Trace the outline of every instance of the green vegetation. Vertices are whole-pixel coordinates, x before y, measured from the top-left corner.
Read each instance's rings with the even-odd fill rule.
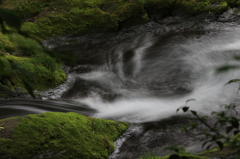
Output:
[[[44,90],[48,88],[52,88],[62,83],[66,78],[66,74],[60,68],[61,64],[54,58],[53,58],[47,54],[41,45],[40,45],[34,40],[15,33],[3,34],[0,33],[0,41],[1,39],[0,48],[1,48],[0,53],[0,62],[1,66],[0,79],[0,89],[3,90],[2,95],[0,91],[0,96],[4,97],[4,91],[14,91],[18,87],[24,87],[24,81],[26,82],[36,90]]]
[[[26,21],[35,23],[35,30],[41,30],[42,34],[38,34],[43,38],[51,37],[55,35],[76,34],[94,32],[113,31],[117,31],[121,25],[121,27],[128,26],[136,24],[144,23],[148,21],[148,17],[142,5],[137,1],[132,2],[124,0],[118,0],[114,1],[110,0],[70,0],[72,1],[64,0],[55,1],[53,0],[35,0],[34,2],[30,0],[3,0],[2,6],[6,8],[11,9],[15,11]]]
[[[193,101],[195,99],[189,99],[191,100],[187,100],[185,105],[177,110],[178,112],[181,108],[184,112],[188,112],[192,114],[199,122],[199,123],[194,123],[190,124],[192,125],[186,126],[182,129],[187,132],[196,129],[199,125],[200,122],[201,124],[205,126],[205,129],[203,129],[198,133],[205,136],[205,141],[202,146],[202,147],[206,147],[208,149],[214,145],[218,145],[219,149],[211,149],[213,150],[208,153],[212,154],[212,152],[218,151],[217,154],[222,154],[220,150],[225,150],[224,154],[234,154],[240,156],[240,144],[239,137],[240,127],[239,123],[240,119],[234,116],[227,113],[229,111],[235,111],[237,114],[236,105],[235,103],[231,103],[227,105],[222,105],[226,110],[227,111],[214,112],[213,111],[211,115],[215,118],[216,121],[213,125],[209,124],[208,120],[208,116],[203,116],[199,115],[196,111],[192,110],[190,110],[188,105],[187,105],[189,101]],[[226,85],[240,81],[240,79],[233,79],[226,83]],[[225,133],[221,132],[225,129]],[[230,136],[235,135],[234,138]],[[240,86],[237,90],[239,91]]]
[[[76,34],[116,31],[124,27],[145,23],[156,17],[161,18],[178,14],[179,13],[191,16],[201,13],[213,13],[218,15],[230,8],[240,5],[240,0],[135,0],[49,0],[2,0],[1,7],[15,11],[25,22],[21,25],[20,21],[12,26],[17,30],[8,30],[7,34],[0,34],[0,65],[1,69],[0,76],[0,97],[6,97],[6,91],[10,92],[14,91],[19,87],[27,87],[29,85],[36,90],[42,90],[59,85],[66,79],[66,75],[60,68],[61,64],[54,58],[50,56],[36,40],[40,41],[47,38],[57,35]],[[46,155],[60,155],[64,158],[106,158],[114,149],[113,142],[127,127],[126,123],[115,122],[85,117],[74,113],[47,113],[40,115],[30,115],[25,118],[18,118],[8,119],[0,121],[0,131],[3,132],[7,130],[4,123],[9,120],[16,120],[12,136],[0,136],[0,155],[9,154],[17,158],[30,158],[41,154]],[[186,154],[178,155],[190,159],[204,159],[214,153],[222,154],[219,150],[223,148],[223,144],[217,138],[209,142],[216,142],[220,148],[208,151],[197,156]],[[239,124],[236,126],[235,118],[225,118],[225,123],[232,124],[231,130],[235,129],[239,129]],[[168,158],[171,156],[157,157],[154,154],[143,158],[153,159],[156,158],[163,159]],[[1,26],[5,22],[11,26],[11,20],[0,17]],[[30,38],[17,33],[20,31],[28,34]],[[195,111],[192,111],[193,115],[199,118]],[[233,13],[238,14],[239,12],[236,8]],[[7,15],[7,10],[3,14]],[[2,28],[2,32],[6,31]]]
[[[121,28],[124,27],[148,22],[150,18],[154,18],[156,15],[162,17],[174,15],[181,12],[190,15],[201,13],[209,13],[211,12],[219,14],[231,7],[234,7],[240,5],[240,0],[227,0],[223,1],[215,0],[114,0],[116,1],[108,0],[57,0],[59,1],[51,0],[37,0],[33,1],[29,0],[3,0],[2,6],[5,8],[12,9],[28,23],[23,25],[22,30],[26,30],[26,28],[31,28],[32,35],[40,37],[44,39],[57,35],[75,34],[79,34],[95,32],[116,31]]]
[[[9,154],[14,158],[31,158],[35,156],[43,155],[43,158],[50,158],[59,155],[63,159],[76,158],[93,159],[103,159],[108,157],[113,152],[114,148],[113,142],[125,131],[128,126],[128,123],[93,118],[84,116],[76,113],[48,113],[33,115],[29,115],[26,117],[21,117],[0,120],[0,127],[5,128],[0,131],[0,155]]]
[[[182,130],[189,132],[195,130],[201,123],[206,128],[201,127],[198,135],[204,135],[205,137],[202,147],[206,147],[207,151],[202,152],[198,154],[192,155],[186,152],[183,147],[173,146],[167,147],[164,149],[169,150],[175,152],[169,156],[161,157],[154,154],[150,153],[145,154],[141,159],[196,159],[221,158],[226,158],[231,155],[240,158],[240,133],[239,135],[240,129],[240,125],[239,123],[240,119],[231,115],[227,113],[229,111],[239,113],[236,109],[236,104],[232,103],[227,105],[222,105],[227,111],[212,112],[212,116],[216,119],[215,123],[211,125],[208,121],[208,116],[201,116],[195,111],[190,109],[188,103],[196,99],[190,99],[186,101],[185,105],[177,109],[177,113],[180,110],[191,113],[198,121],[198,123],[193,123],[190,125],[182,127]],[[240,81],[240,79],[233,79],[226,83],[227,84],[235,83]],[[233,133],[235,136],[231,137]],[[225,71],[229,70],[229,67],[227,70],[223,70]],[[225,130],[225,133],[221,131]],[[240,86],[237,90],[239,91]],[[210,148],[214,146],[214,148]]]

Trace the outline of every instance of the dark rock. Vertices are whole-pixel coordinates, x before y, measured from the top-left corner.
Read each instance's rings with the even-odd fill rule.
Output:
[[[217,21],[222,22],[235,22],[240,23],[239,21],[240,17],[240,12],[238,8],[234,8],[230,9],[225,12],[221,15],[219,17],[217,20]]]
[[[109,101],[112,101],[118,97],[119,95],[113,92],[110,88],[104,87],[106,85],[102,85],[96,81],[93,81],[85,80],[81,78],[77,78],[70,88],[67,92],[63,93],[62,98],[66,99],[70,99],[74,98],[74,99],[82,97],[87,97],[92,95],[92,93],[96,93],[102,97],[102,99]]]

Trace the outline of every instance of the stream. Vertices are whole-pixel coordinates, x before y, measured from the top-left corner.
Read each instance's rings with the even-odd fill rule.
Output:
[[[61,85],[45,92],[39,92],[43,99],[34,100],[28,99],[0,99],[0,119],[16,116],[39,113],[50,111],[59,112],[76,112],[85,115],[94,117],[128,122],[133,124],[115,143],[116,151],[108,158],[113,159],[135,159],[146,153],[152,153],[162,156],[169,154],[163,148],[174,145],[184,145],[187,151],[195,153],[202,151],[201,145],[203,138],[192,133],[188,134],[179,130],[183,126],[192,123],[195,119],[181,112],[176,113],[177,109],[185,104],[188,99],[196,99],[187,104],[194,110],[203,115],[209,115],[214,111],[222,110],[221,104],[228,104],[235,100],[238,104],[238,84],[225,85],[229,80],[239,78],[240,70],[236,69],[222,73],[217,73],[216,69],[221,66],[230,65],[239,65],[239,61],[233,58],[240,55],[240,21],[229,11],[215,19],[208,17],[199,17],[195,19],[184,19],[180,17],[172,17],[138,26],[123,29],[117,33],[87,34],[89,35],[76,36],[54,37],[43,42],[44,46],[56,51],[63,51],[68,52],[76,56],[77,66],[65,66],[64,69],[68,75],[67,81]]]

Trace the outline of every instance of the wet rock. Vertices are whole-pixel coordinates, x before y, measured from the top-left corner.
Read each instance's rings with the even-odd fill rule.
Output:
[[[240,12],[239,8],[233,8],[231,9],[230,9],[225,12],[221,15],[219,17],[217,20],[217,21],[222,22],[237,22],[238,24],[240,23],[239,18],[240,20]]]
[[[109,159],[129,159],[138,158],[143,155],[149,152],[152,152],[160,156],[169,155],[164,148],[171,145],[186,145],[190,143],[189,141],[194,139],[197,143],[201,138],[201,136],[197,136],[196,134],[192,133],[187,134],[179,129],[186,124],[189,124],[194,121],[188,120],[177,116],[172,118],[161,121],[152,122],[141,124],[135,124],[131,125],[127,131],[115,142],[116,149],[112,155],[110,155]]]
[[[67,99],[74,99],[86,97],[90,96],[94,95],[93,96],[97,94],[101,96],[103,100],[110,101],[112,101],[118,97],[119,97],[119,94],[114,93],[111,89],[106,87],[100,83],[96,82],[98,81],[93,81],[85,80],[81,78],[77,78],[70,88],[65,92],[63,93],[62,98]]]

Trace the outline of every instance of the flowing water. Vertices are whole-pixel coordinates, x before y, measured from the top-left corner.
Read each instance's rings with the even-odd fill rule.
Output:
[[[12,116],[46,112],[47,111],[59,111],[63,112],[74,111],[86,115],[95,117],[129,122],[134,123],[124,135],[115,143],[118,148],[110,158],[136,158],[144,153],[149,151],[157,153],[159,155],[164,155],[163,147],[173,144],[180,144],[187,145],[189,150],[195,152],[201,150],[197,145],[197,137],[184,135],[179,129],[184,124],[191,123],[193,119],[185,120],[188,118],[180,115],[184,114],[180,112],[176,114],[176,110],[188,100],[194,98],[196,101],[189,102],[190,108],[204,114],[209,114],[213,111],[217,111],[221,110],[220,105],[229,103],[237,100],[238,83],[225,85],[229,80],[239,78],[240,70],[236,69],[222,73],[217,73],[216,68],[226,65],[239,65],[239,62],[233,58],[240,55],[240,27],[237,23],[203,22],[183,21],[179,19],[172,20],[171,18],[157,23],[153,22],[139,27],[126,29],[118,33],[87,35],[79,37],[60,37],[50,39],[44,42],[45,46],[56,51],[62,50],[73,53],[77,58],[78,65],[74,67],[66,67],[64,68],[68,75],[68,80],[58,87],[42,93],[44,100],[1,100],[0,107],[0,118],[4,118]],[[169,125],[175,126],[172,128],[168,128]]]

